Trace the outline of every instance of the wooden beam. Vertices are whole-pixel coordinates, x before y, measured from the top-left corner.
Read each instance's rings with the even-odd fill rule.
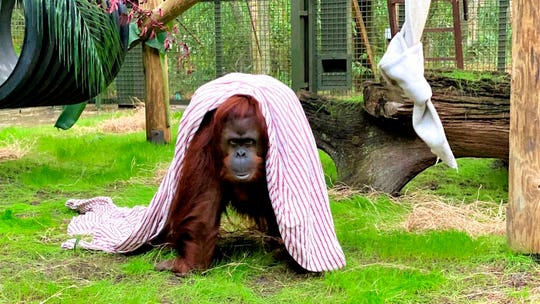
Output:
[[[155,4],[150,8],[154,8],[152,18],[155,20],[166,24],[174,20],[175,18],[183,13],[201,0],[150,0],[147,2],[151,2]]]
[[[145,72],[145,86],[146,134],[147,140],[156,143],[170,143],[171,139],[170,123],[169,118],[169,96],[167,62],[166,55],[160,54],[158,50],[143,45],[143,64]],[[152,19],[166,25],[201,0],[149,0],[143,4],[143,8],[153,10]],[[148,22],[141,27],[148,26]],[[150,29],[148,29],[147,33],[151,33]]]
[[[512,7],[513,20],[512,25],[513,32],[512,51],[512,67],[510,121],[509,191],[509,204],[507,212],[507,229],[508,243],[513,250],[525,253],[540,253],[540,93],[540,34],[540,2],[536,0],[512,0]]]
[[[167,69],[167,60],[165,54],[160,54],[158,50],[143,44],[143,62],[145,77],[145,102],[146,124],[146,137],[148,141],[158,144],[170,143],[171,139],[171,135],[170,124],[168,115],[169,111],[169,97]],[[148,9],[152,9],[161,3],[161,0],[150,0],[145,3]]]

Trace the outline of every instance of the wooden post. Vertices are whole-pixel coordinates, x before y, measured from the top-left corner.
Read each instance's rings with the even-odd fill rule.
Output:
[[[509,203],[507,215],[507,230],[508,242],[512,249],[524,253],[540,253],[540,93],[540,41],[537,37],[540,37],[540,2],[536,0],[512,0],[512,27],[513,31],[512,58],[511,104],[510,111],[510,129],[509,186]]]
[[[146,126],[146,138],[153,143],[160,144],[170,143],[171,137],[170,123],[168,118],[169,104],[168,75],[167,77],[167,60],[165,54],[160,54],[158,50],[143,44],[143,62],[145,77],[145,104]],[[150,0],[144,4],[147,8],[152,9],[158,6],[163,1],[159,0]]]
[[[146,126],[146,136],[147,140],[157,144],[163,144],[170,143],[171,139],[171,134],[169,118],[169,95],[167,69],[167,60],[165,54],[160,55],[158,50],[145,45],[143,47],[143,63],[145,74],[145,104]]]
[[[156,143],[170,143],[171,139],[171,134],[169,116],[169,98],[168,77],[167,58],[165,54],[160,54],[158,50],[143,45],[143,63],[145,74],[145,100],[146,122],[146,134],[147,140]],[[152,18],[164,24],[168,23],[201,0],[148,0],[142,7],[153,10]],[[146,22],[143,27],[149,25]]]

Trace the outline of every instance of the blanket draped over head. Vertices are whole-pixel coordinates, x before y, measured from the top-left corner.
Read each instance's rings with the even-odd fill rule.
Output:
[[[269,145],[266,162],[266,170],[269,194],[283,241],[288,252],[301,266],[307,270],[316,272],[334,270],[345,266],[345,259],[335,233],[324,177],[314,137],[302,108],[294,92],[284,84],[269,76],[233,73],[214,80],[200,87],[195,93],[180,122],[174,157],[164,178],[148,207],[121,208],[116,206],[109,197],[99,197],[83,200],[68,199],[66,206],[82,214],[73,218],[68,227],[68,235],[92,235],[92,241],[71,239],[62,244],[63,249],[72,249],[77,247],[114,253],[124,253],[131,252],[150,241],[159,234],[165,223],[172,199],[175,193],[186,151],[205,114],[217,107],[233,95],[250,95],[258,101],[268,129]]]

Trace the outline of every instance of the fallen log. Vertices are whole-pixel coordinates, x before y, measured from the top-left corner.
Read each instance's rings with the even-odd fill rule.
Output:
[[[364,104],[341,101],[328,100],[307,91],[299,91],[298,95],[314,133],[318,147],[329,155],[334,161],[337,169],[339,181],[355,188],[369,187],[395,195],[416,175],[436,163],[436,158],[414,132],[412,125],[412,102],[403,96],[399,90],[372,81],[364,86]],[[453,79],[436,75],[427,75],[433,90],[432,100],[442,121],[448,140],[456,158],[469,157],[508,159],[509,113],[509,82],[506,77],[472,81]]]

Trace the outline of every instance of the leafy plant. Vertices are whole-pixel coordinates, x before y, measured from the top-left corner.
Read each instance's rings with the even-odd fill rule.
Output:
[[[117,16],[111,15],[103,7],[107,5],[105,1],[98,2],[99,6],[94,1],[78,0],[44,0],[44,5],[35,5],[37,18],[43,18],[47,16],[46,21],[48,22],[49,34],[58,46],[59,57],[68,66],[72,66],[76,72],[76,80],[81,87],[86,87],[94,95],[104,89],[114,77],[111,73],[114,66],[120,65],[123,60],[125,47],[121,41],[119,24]],[[30,0],[23,0],[24,6],[30,6]]]

